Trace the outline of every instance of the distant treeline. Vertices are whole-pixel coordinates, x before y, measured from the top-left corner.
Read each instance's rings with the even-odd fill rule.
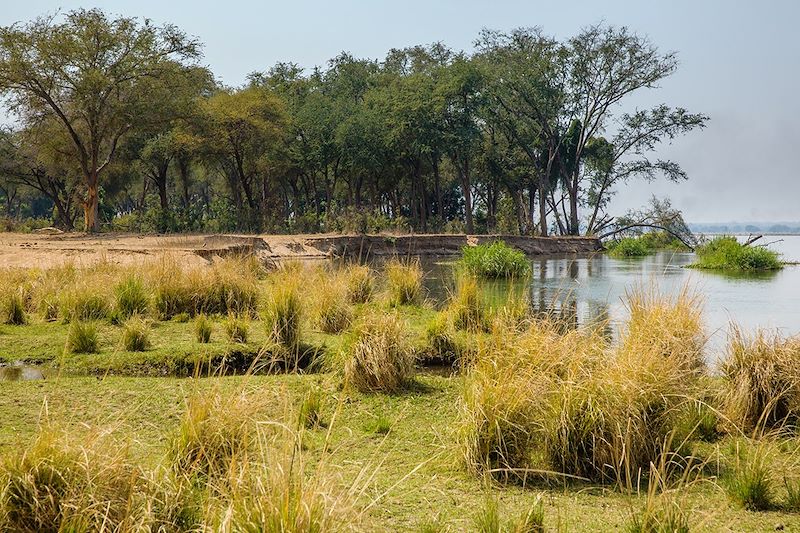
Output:
[[[20,220],[41,219],[67,230],[82,226],[91,232],[106,228],[152,231],[268,231],[279,232],[408,230],[421,231],[501,231],[531,234],[599,234],[613,227],[616,219],[606,209],[616,187],[632,178],[682,180],[687,176],[677,163],[651,157],[657,145],[705,124],[706,116],[663,105],[624,114],[620,105],[634,92],[655,87],[677,69],[675,54],[661,52],[645,38],[623,28],[595,25],[562,42],[535,28],[481,32],[470,52],[451,50],[441,43],[390,50],[382,61],[340,53],[325,66],[307,70],[288,62],[251,74],[243,87],[224,87],[201,62],[201,43],[173,26],[155,26],[147,20],[112,17],[99,10],[79,10],[0,28],[0,94],[16,121],[0,133],[0,213],[12,228]]]
[[[757,233],[774,234],[800,234],[800,222],[767,222],[745,223],[730,222],[732,223],[690,223],[689,226],[692,231],[698,233],[710,233],[729,234],[733,233],[742,234],[753,234]]]

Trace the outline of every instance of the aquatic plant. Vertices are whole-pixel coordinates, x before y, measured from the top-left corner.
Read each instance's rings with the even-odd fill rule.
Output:
[[[763,246],[753,245],[746,246],[738,241],[734,236],[719,236],[696,248],[697,261],[689,266],[692,268],[718,270],[739,271],[762,271],[777,270],[783,268],[780,258],[780,254]]]
[[[652,248],[649,242],[640,237],[626,237],[622,239],[606,243],[606,248],[609,254],[615,257],[640,257],[649,255],[654,252],[654,248]]]
[[[475,246],[465,246],[462,250],[462,256],[459,264],[468,272],[474,275],[487,278],[520,278],[530,272],[530,263],[523,252],[508,245],[502,241],[496,241],[489,244],[482,244]]]

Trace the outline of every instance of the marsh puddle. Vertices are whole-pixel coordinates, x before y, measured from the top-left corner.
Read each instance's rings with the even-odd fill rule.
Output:
[[[45,375],[41,369],[34,367],[22,365],[13,365],[0,367],[0,382],[5,381],[28,381],[45,379]]]

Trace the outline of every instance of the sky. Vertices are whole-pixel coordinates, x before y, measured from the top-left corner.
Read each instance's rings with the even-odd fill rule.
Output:
[[[631,182],[620,188],[610,208],[617,214],[645,204],[651,195],[668,196],[690,222],[767,221],[800,221],[800,180],[795,149],[800,151],[800,40],[795,35],[800,2],[789,0],[744,1],[740,0],[624,0],[552,2],[505,0],[407,0],[269,1],[247,0],[94,0],[0,0],[0,25],[7,25],[59,10],[99,7],[110,13],[151,18],[156,23],[172,23],[204,42],[204,61],[225,85],[241,85],[249,72],[265,70],[279,61],[291,61],[311,69],[345,50],[358,57],[383,58],[389,49],[441,41],[454,49],[469,50],[481,28],[507,30],[523,26],[539,26],[552,35],[565,40],[586,26],[600,22],[629,28],[648,37],[660,50],[678,52],[679,70],[656,89],[634,96],[621,107],[624,112],[664,103],[711,116],[707,127],[659,148],[655,156],[675,160],[688,172],[689,180],[680,184]]]

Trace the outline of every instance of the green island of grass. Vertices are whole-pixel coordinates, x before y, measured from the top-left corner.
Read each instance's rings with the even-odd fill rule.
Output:
[[[696,248],[697,261],[689,266],[691,268],[717,270],[748,272],[778,270],[783,268],[784,264],[780,260],[780,254],[763,246],[747,246],[741,243],[733,236],[718,236]]]

